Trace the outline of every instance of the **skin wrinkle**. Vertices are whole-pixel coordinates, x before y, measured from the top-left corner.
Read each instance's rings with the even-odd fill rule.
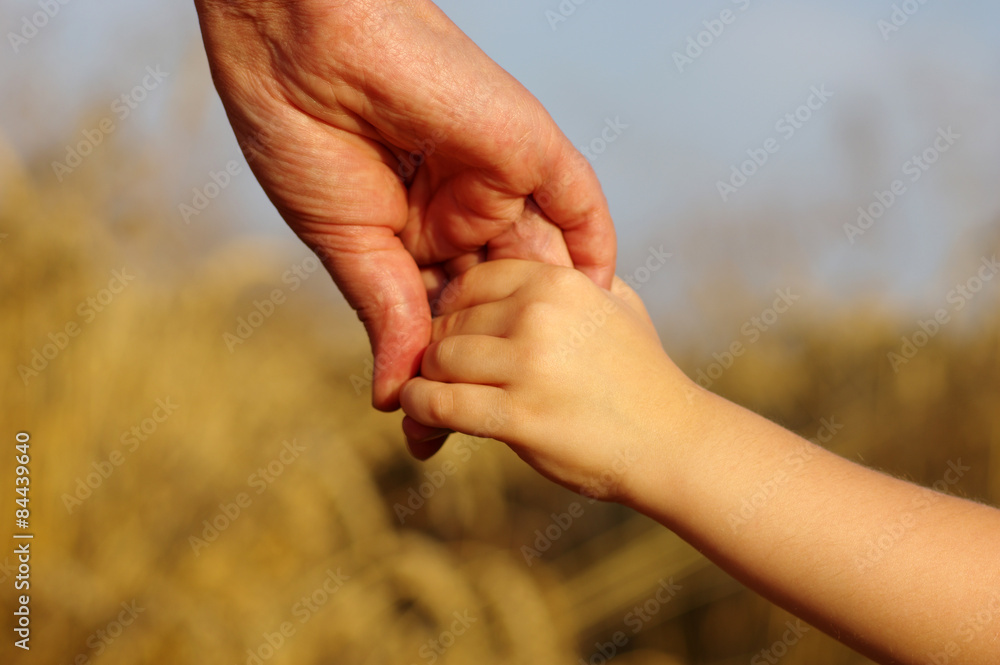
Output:
[[[302,94],[315,101],[314,97],[302,90],[290,90],[287,85],[281,85],[280,81],[289,81],[289,77],[266,77],[250,74],[265,68],[256,65],[266,59],[272,72],[282,69],[280,65],[287,60],[287,53],[278,45],[282,40],[274,38],[266,26],[271,24],[245,12],[240,16],[246,16],[269,51],[270,59],[250,55],[245,59],[236,58],[230,60],[234,67],[228,67],[224,71],[234,73],[242,79],[243,85],[234,82],[227,86],[245,103],[237,105],[242,109],[258,109],[257,102],[263,99],[269,101],[264,107],[270,112],[287,113],[286,108],[292,107],[326,125],[332,130],[342,131],[326,124],[326,120],[307,109],[299,102]],[[249,119],[249,126],[254,128],[273,124],[261,118]],[[371,128],[366,123],[358,128],[367,133],[371,133]],[[250,132],[252,135],[258,133],[256,129]],[[279,82],[277,86],[269,84]],[[358,124],[364,121],[354,120]],[[289,150],[287,144],[284,149]]]
[[[217,46],[211,37],[212,31],[206,29],[206,45],[210,53],[211,72],[218,85],[238,94],[245,99],[245,104],[239,105],[241,109],[257,109],[257,97],[250,93],[256,92],[259,97],[279,103],[274,106],[267,106],[268,111],[280,110],[280,102],[285,98],[276,94],[268,82],[274,79],[256,74],[260,70],[272,71],[264,64],[273,65],[273,58],[269,60],[257,51],[249,48],[235,52],[231,49],[225,49]],[[237,21],[250,24],[265,43],[269,43],[266,32],[253,15],[245,11],[241,4]],[[222,67],[216,66],[216,58],[224,61],[230,66]],[[202,19],[206,24],[214,19]],[[246,38],[239,40],[245,44]]]
[[[288,207],[282,203],[275,205],[286,219],[292,217],[294,230],[304,233],[320,233],[329,232],[334,233],[342,226],[357,226],[370,229],[386,228],[391,231],[402,228],[406,221],[401,217],[393,222],[384,210],[371,206],[363,197],[346,198],[338,202],[337,215],[339,221],[331,221],[324,192],[332,187],[355,187],[364,186],[363,190],[370,190],[370,182],[353,184],[349,181],[345,182],[331,176],[329,181],[319,182],[298,180],[300,188],[308,181],[311,186],[295,198],[296,211],[293,218]],[[273,184],[281,186],[283,180],[268,178]],[[295,160],[282,159],[293,164]],[[353,205],[345,205],[349,200]]]
[[[300,61],[294,51],[288,52],[275,42],[268,41],[272,54],[272,64],[273,70],[283,75],[274,77],[281,82],[286,101],[297,110],[326,124],[339,117],[362,118],[360,114],[345,106],[341,98],[349,96],[349,86],[343,81],[330,80],[338,78],[327,73],[315,74],[312,70],[312,63]],[[374,134],[367,121],[356,120],[357,124],[366,134],[370,133]],[[314,91],[324,89],[328,92],[326,96],[321,95]],[[330,100],[334,103],[333,108],[341,112],[331,112]],[[338,94],[338,82],[345,92]]]
[[[362,115],[368,114],[383,119],[389,126],[404,128],[412,135],[421,135],[430,133],[415,120],[427,116],[435,118],[438,125],[442,117],[449,117],[454,110],[453,99],[457,96],[455,91],[447,91],[451,99],[430,93],[415,98],[416,89],[410,88],[404,91],[396,89],[392,77],[381,75],[370,81],[366,73],[394,72],[399,62],[408,59],[411,67],[417,63],[402,47],[410,41],[409,36],[401,32],[386,36],[391,22],[387,16],[378,22],[378,28],[372,28],[370,24],[375,16],[373,12],[362,28],[352,34],[352,38],[338,42],[337,48],[349,57],[347,71],[357,72],[353,79],[346,80],[357,87],[361,93],[344,102],[352,105],[354,111]],[[435,82],[440,80],[441,65],[430,61],[423,68],[426,81]],[[402,136],[389,136],[390,141],[397,143],[408,143]],[[403,145],[411,149],[415,145]],[[377,61],[381,66],[373,66]]]
[[[324,106],[317,96],[311,93],[308,85],[299,85],[296,90],[285,90],[286,97],[285,101],[313,117],[324,120],[315,110]],[[523,153],[523,148],[531,138],[531,133],[526,130],[524,134],[513,142],[515,147],[508,150],[508,157],[496,167],[501,170],[506,170],[507,165],[521,156],[517,153]],[[495,219],[483,219],[487,222],[500,225],[516,224],[523,215],[523,204],[520,211],[499,210],[493,214]],[[271,46],[272,65],[288,70],[282,64],[292,59],[269,38],[266,42]],[[504,136],[515,122],[515,113],[508,112],[497,127],[490,133],[499,136]],[[373,143],[372,148],[381,153],[383,160],[387,161],[390,154],[399,162],[400,157],[382,145],[377,145]],[[471,244],[460,243],[456,232],[447,241],[465,251],[471,251],[476,248]],[[366,134],[376,135],[383,139],[383,133],[365,122],[362,131]],[[460,211],[471,212],[468,204],[455,198],[455,190],[452,190],[452,198]],[[336,97],[333,83],[307,74],[309,81],[318,80],[321,84],[329,86],[332,96]],[[497,188],[498,183],[491,182],[499,195],[506,196],[513,196],[512,192],[503,188]],[[294,66],[290,68],[299,76],[287,77],[283,80],[294,80],[301,76],[302,68]],[[433,197],[428,205],[428,210],[434,206]],[[497,95],[485,94],[487,99],[493,99]],[[309,102],[304,104],[300,97],[304,95]],[[528,110],[528,105],[524,102],[522,112]],[[383,28],[388,21],[382,21]],[[361,99],[371,99],[370,95]],[[494,180],[488,177],[483,180]],[[264,31],[259,32],[264,35]]]
[[[518,111],[499,106],[499,100],[509,98],[510,81],[501,81],[491,72],[487,78],[482,75],[486,72],[478,71],[475,76],[465,78],[458,87],[443,87],[450,79],[441,80],[440,72],[451,68],[449,61],[432,60],[422,63],[423,80],[431,82],[427,94],[421,97],[418,104],[413,98],[413,90],[408,90],[406,100],[410,105],[399,112],[400,100],[386,94],[378,85],[390,84],[390,80],[378,80],[377,85],[365,83],[364,96],[370,103],[370,108],[394,125],[406,125],[409,118],[425,116],[447,118],[457,134],[467,137],[476,137],[476,143],[461,152],[466,160],[475,160],[482,154],[491,154],[499,149],[509,153],[510,148],[503,148],[504,129],[517,115]],[[398,36],[391,40],[372,41],[367,47],[370,59],[370,52],[383,54],[392,52],[392,46],[403,40]],[[466,115],[461,113],[467,109],[454,105],[455,99],[476,100]],[[503,168],[508,160],[493,160],[480,164],[492,168]],[[476,119],[490,118],[490,126],[476,125]],[[492,145],[482,145],[484,135],[489,136]],[[400,59],[391,60],[383,57],[391,67]],[[412,124],[410,128],[418,133],[423,129]],[[498,129],[496,118],[505,118]],[[470,41],[469,46],[485,57]],[[489,107],[485,112],[482,107],[484,103]],[[441,33],[442,39],[447,38],[446,33]],[[524,91],[531,101],[530,93]],[[497,67],[490,62],[491,69]],[[533,117],[527,124],[534,122]]]
[[[395,245],[399,238],[383,227],[374,227],[359,225],[337,225],[332,229],[324,228],[320,231],[304,231],[300,234],[303,240],[308,241],[311,245],[323,246],[326,251],[331,251],[338,254],[363,256],[373,251],[385,251],[395,249]],[[335,249],[330,249],[332,244],[336,245]]]
[[[496,127],[495,133],[499,140],[510,135],[514,124],[529,113],[533,116],[526,122],[519,121],[524,125],[524,129],[517,138],[506,141],[512,145],[508,150],[508,159],[501,159],[497,164],[498,171],[507,172],[514,169],[518,166],[513,163],[515,159],[526,159],[525,155],[530,153],[530,147],[532,143],[538,145],[542,143],[542,138],[546,139],[544,147],[539,146],[533,162],[533,166],[544,162],[544,156],[550,148],[550,140],[547,132],[545,137],[541,137],[531,128],[544,126],[539,117],[539,113],[535,104],[531,104],[526,100],[519,99],[514,101],[517,108],[511,109],[500,125]],[[533,168],[525,171],[533,172]]]
[[[457,188],[450,188],[450,195],[456,209],[457,214],[463,219],[476,219],[477,223],[488,223],[500,229],[506,229],[519,218],[520,214],[509,213],[505,214],[508,209],[520,207],[523,212],[523,203],[505,198],[509,196],[506,192],[492,190],[500,196],[496,197],[495,210],[487,210],[482,213],[478,213],[465,201],[459,198],[459,193],[466,190]],[[448,231],[457,230],[462,227],[457,225],[447,227]],[[458,235],[450,235],[449,240],[454,241]],[[470,251],[476,247],[466,247]]]
[[[422,214],[414,218],[411,213],[411,224],[404,235],[410,250],[420,263],[433,256],[443,260],[456,257],[464,253],[476,251],[482,245],[477,241],[468,239],[470,235],[497,237],[520,217],[499,212],[478,212],[464,201],[458,198],[458,192],[466,190],[462,188],[441,186],[427,202]],[[451,203],[449,215],[450,221],[437,234],[423,232],[427,223],[426,213],[446,208],[449,201]],[[507,200],[504,207],[523,205],[514,200]],[[482,230],[483,225],[489,225],[497,229],[484,234]],[[442,194],[449,197],[448,201],[441,199]],[[481,195],[477,194],[476,201],[480,201]],[[462,177],[469,177],[468,173],[463,173]],[[497,207],[504,202],[498,201]],[[447,180],[440,184],[447,184]]]
[[[350,118],[357,130],[374,140],[386,138],[369,123],[363,119],[363,114],[345,105],[346,98],[352,97],[351,80],[340,75],[336,69],[320,67],[323,73],[314,73],[318,68],[308,57],[303,61],[301,43],[309,43],[313,37],[315,20],[303,20],[297,13],[287,29],[289,34],[276,34],[267,27],[276,22],[273,18],[252,20],[262,41],[268,47],[270,71],[280,75],[273,76],[281,86],[283,94],[279,100],[325,124],[344,118]],[[330,105],[322,95],[313,91],[327,89],[329,99],[333,100],[340,113],[330,113]],[[347,39],[337,42],[342,46],[353,42]],[[367,94],[359,96],[362,102],[367,102]],[[287,49],[284,44],[294,44],[295,48]],[[246,67],[250,71],[256,68]],[[364,69],[358,71],[363,75]]]
[[[323,121],[328,114],[317,114],[316,109],[324,106],[317,96],[311,93],[308,86],[300,85],[297,90],[289,91],[287,101],[301,110]],[[392,155],[399,164],[406,154],[404,150],[396,147],[393,141],[380,130],[363,121],[355,120],[365,134],[383,139],[389,138],[389,149],[384,145],[377,145],[373,143],[372,147],[382,154],[383,160],[389,162],[388,155]],[[309,80],[319,80],[321,84],[328,85],[331,91],[331,96],[336,97],[333,83],[323,81],[321,78],[306,74]],[[516,212],[504,215],[497,215],[497,219],[511,223],[519,217]],[[514,122],[514,114],[508,112],[504,124],[498,131],[502,135],[505,128]],[[372,93],[361,97],[374,110],[376,106]],[[275,50],[274,58],[279,64],[286,59],[279,56],[279,52]],[[530,134],[526,131],[518,143],[523,143],[529,139]],[[288,78],[298,78],[301,74],[301,68],[292,67],[297,76]],[[357,118],[356,112],[344,109],[352,118]],[[518,156],[512,152],[506,162],[512,161]],[[473,247],[465,244],[462,248],[466,251],[471,251]],[[508,190],[498,192],[506,195],[516,195]],[[310,103],[304,104],[300,98],[303,94]],[[462,208],[469,208],[462,202]],[[428,208],[434,203],[432,198]],[[499,184],[493,182],[494,188]],[[491,94],[487,98],[496,96]],[[503,165],[497,167],[502,169]]]

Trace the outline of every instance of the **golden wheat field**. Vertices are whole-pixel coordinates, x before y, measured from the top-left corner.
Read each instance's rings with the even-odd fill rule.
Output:
[[[115,193],[139,186],[149,169],[138,157],[113,153],[115,178],[80,176],[59,187],[5,150],[0,167],[0,340],[4,410],[2,474],[5,531],[14,508],[12,448],[19,430],[31,436],[31,651],[13,649],[10,629],[15,605],[11,548],[0,554],[4,623],[3,662],[59,665],[185,663],[332,665],[495,664],[737,665],[779,656],[784,665],[851,665],[869,662],[813,629],[800,630],[791,644],[780,641],[793,617],[748,592],[668,531],[617,506],[589,503],[540,478],[500,444],[458,436],[428,464],[415,463],[405,452],[397,414],[380,414],[369,408],[366,372],[371,365],[362,329],[314,258],[295,242],[275,243],[221,230],[207,250],[193,252],[154,199],[124,204]],[[712,388],[810,437],[831,417],[844,425],[829,446],[840,454],[928,485],[939,482],[952,462],[969,468],[949,491],[993,503],[1000,502],[1000,289],[991,288],[961,320],[941,331],[896,374],[886,358],[915,323],[877,302],[798,309],[719,379]],[[677,362],[694,375],[714,350],[663,336]],[[968,260],[1000,249],[996,238],[981,238],[958,251]]]

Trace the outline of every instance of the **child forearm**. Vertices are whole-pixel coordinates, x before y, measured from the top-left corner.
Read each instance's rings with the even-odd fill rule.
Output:
[[[748,586],[860,651],[883,663],[996,663],[1000,657],[1000,511],[968,501],[935,493],[849,462],[718,396],[698,391],[684,423],[670,422],[665,443],[646,464],[637,465],[629,480],[626,503],[671,528]]]
[[[400,398],[409,417],[425,427],[446,428],[500,439],[547,477],[575,490],[630,505],[672,529],[749,586],[827,632],[881,662],[920,665],[997,665],[1000,653],[1000,511],[926,490],[849,462],[740,407],[697,387],[670,361],[638,296],[620,281],[609,294],[575,271],[520,262],[488,261],[456,279],[455,298],[434,322],[433,341],[423,357],[420,376],[405,385]]]

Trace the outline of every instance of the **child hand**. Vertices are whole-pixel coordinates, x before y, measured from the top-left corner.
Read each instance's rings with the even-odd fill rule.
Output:
[[[503,260],[480,264],[453,282],[442,301],[440,316],[433,321],[432,341],[422,359],[421,374],[404,385],[400,400],[408,417],[403,424],[412,446],[427,427],[448,429],[503,441],[543,475],[574,490],[599,499],[618,500],[629,471],[648,455],[646,447],[664,438],[663,424],[685,404],[693,385],[664,353],[653,325],[639,297],[617,278],[611,292],[605,291],[577,270],[523,261]]]
[[[960,654],[962,663],[997,663],[997,632],[994,626],[972,630],[978,616],[997,616],[1000,604],[995,572],[1000,555],[1000,510],[929,491],[852,463],[751,412],[706,391],[687,379],[662,351],[654,329],[637,295],[618,280],[607,293],[576,270],[510,260],[483,262],[452,283],[441,316],[433,321],[432,342],[422,360],[422,375],[403,385],[400,402],[409,415],[403,426],[411,440],[427,435],[423,425],[500,439],[545,476],[590,497],[620,501],[673,530],[740,581],[880,662],[923,663],[929,657]]]

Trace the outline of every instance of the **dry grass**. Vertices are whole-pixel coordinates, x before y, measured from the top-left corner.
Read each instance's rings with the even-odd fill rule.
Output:
[[[241,239],[193,259],[171,220],[145,209],[122,209],[114,194],[132,185],[128,169],[115,169],[115,181],[47,185],[8,158],[1,168],[0,279],[3,391],[6,398],[5,438],[22,427],[32,433],[32,510],[36,537],[32,592],[35,631],[30,658],[16,652],[9,663],[245,663],[285,621],[294,631],[265,663],[407,664],[432,662],[425,648],[465,612],[476,620],[437,663],[575,663],[622,628],[628,609],[651,598],[660,579],[673,578],[684,589],[631,640],[618,665],[743,664],[779,635],[788,616],[742,589],[668,532],[615,506],[585,505],[585,514],[534,566],[526,567],[519,548],[577,499],[540,479],[497,443],[462,440],[425,467],[404,455],[396,415],[377,414],[355,393],[350,376],[364,374],[365,345],[358,326],[320,272],[294,293],[280,276],[307,256],[305,250]],[[928,484],[940,479],[948,460],[960,458],[973,469],[955,490],[991,502],[1000,501],[1000,329],[994,308],[990,320],[948,329],[897,376],[884,358],[910,326],[877,309],[812,318],[802,311],[756,345],[714,388],[811,437],[822,417],[836,416],[846,427],[831,447],[839,452]],[[781,662],[844,665],[867,662],[813,631]],[[276,287],[289,297],[251,338],[230,352],[222,336]],[[82,330],[27,386],[16,369],[70,321]],[[449,460],[457,470],[402,527],[393,507]],[[88,324],[78,308],[124,266],[138,277]],[[250,501],[226,529],[196,553],[190,541],[244,492]],[[117,451],[123,461],[80,504],[67,507],[66,496]],[[128,443],[128,432],[167,398],[179,407],[143,441]],[[296,603],[320,589],[332,570],[351,578],[307,613]],[[134,602],[143,612],[109,644],[99,636],[113,628],[122,603]],[[268,485],[252,474],[269,464],[280,471]],[[285,441],[305,449],[279,463]],[[693,371],[702,357],[694,352],[679,362]],[[1,486],[13,486],[5,460]],[[5,590],[2,611],[9,616],[11,601]]]

